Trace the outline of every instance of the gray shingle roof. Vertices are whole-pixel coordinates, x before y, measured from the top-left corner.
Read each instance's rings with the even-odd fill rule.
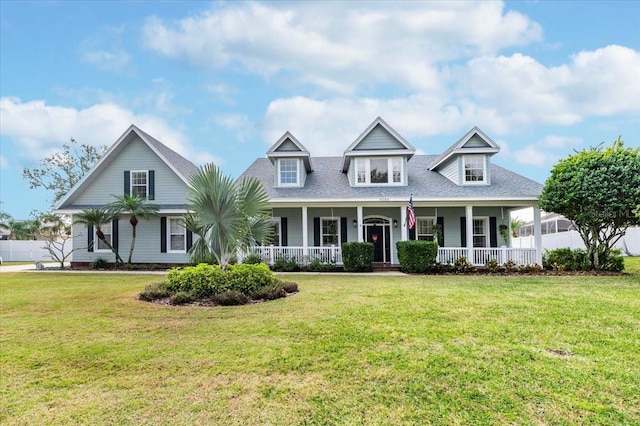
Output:
[[[198,167],[191,162],[156,139],[147,133],[136,127],[137,131],[145,136],[147,140],[165,159],[165,160],[187,179],[198,170]]]
[[[304,188],[276,188],[274,184],[274,167],[268,159],[264,158],[257,159],[240,177],[255,177],[260,180],[272,200],[277,199],[282,201],[304,199],[308,200],[337,199],[368,199],[377,200],[381,197],[398,198],[408,198],[412,194],[415,199],[472,199],[486,200],[503,198],[524,199],[537,198],[542,190],[542,185],[530,179],[491,163],[491,185],[465,186],[458,186],[437,172],[428,170],[438,156],[430,155],[416,155],[407,163],[408,171],[408,186],[370,187],[351,187],[346,173],[341,173],[342,157],[314,157],[314,172],[308,175]]]

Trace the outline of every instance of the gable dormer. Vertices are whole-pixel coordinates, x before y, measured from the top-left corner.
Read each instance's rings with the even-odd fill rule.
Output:
[[[274,181],[276,187],[303,187],[306,179],[307,174],[312,172],[310,153],[288,130],[267,152],[267,156],[274,166]]]
[[[381,118],[377,117],[344,152],[342,171],[348,174],[350,186],[382,186],[389,185],[404,186],[408,185],[407,170],[407,162],[415,153],[415,148]]]
[[[476,126],[459,140],[446,150],[441,156],[436,159],[430,167],[430,170],[436,171],[457,185],[461,186],[470,185],[490,185],[490,157],[499,152],[500,147]]]

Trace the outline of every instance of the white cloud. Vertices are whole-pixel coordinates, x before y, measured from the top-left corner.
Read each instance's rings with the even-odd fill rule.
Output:
[[[506,47],[522,45],[541,40],[542,31],[539,25],[517,12],[505,12],[502,2],[409,2],[400,4],[384,2],[358,3],[337,3],[300,2],[296,3],[223,3],[202,14],[168,24],[155,17],[148,19],[143,28],[143,38],[147,47],[169,58],[185,61],[194,66],[209,68],[238,68],[263,76],[278,74],[293,81],[344,94],[355,93],[356,87],[382,83],[422,90],[437,91],[441,89],[437,65],[445,61],[468,58],[478,54],[490,54]]]
[[[2,118],[0,129],[0,137],[11,139],[20,156],[34,160],[38,160],[48,153],[57,150],[72,137],[81,143],[92,145],[111,145],[133,123],[171,148],[188,158],[195,158],[192,148],[185,136],[160,118],[147,114],[137,114],[116,104],[109,103],[97,104],[84,109],[78,109],[61,106],[51,106],[40,100],[24,102],[16,98],[2,97],[0,101],[0,114]]]
[[[528,145],[523,149],[515,151],[513,154],[514,159],[521,164],[531,165],[540,167],[549,165],[554,163],[561,157],[558,155],[550,152],[544,147],[537,147],[532,145]]]
[[[94,50],[86,50],[81,54],[84,61],[103,70],[121,74],[126,72],[130,65],[130,55],[122,49],[115,49],[110,51],[101,49]]]
[[[6,157],[1,155],[0,156],[0,169],[6,169],[10,166],[8,161]]]

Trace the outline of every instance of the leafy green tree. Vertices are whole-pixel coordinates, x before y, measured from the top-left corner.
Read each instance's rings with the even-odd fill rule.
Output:
[[[24,179],[28,181],[31,189],[41,188],[55,192],[52,199],[52,204],[54,204],[66,195],[69,191],[101,157],[108,148],[105,146],[96,147],[84,144],[79,144],[72,138],[69,143],[63,145],[63,151],[54,153],[39,161],[41,168],[24,168],[22,173]]]
[[[267,193],[256,178],[248,178],[237,181],[223,175],[219,168],[212,164],[206,164],[190,179],[191,187],[188,199],[193,214],[185,217],[185,225],[200,237],[194,244],[189,254],[197,260],[203,258],[212,253],[223,270],[236,253],[253,245],[269,241],[273,233]]]
[[[631,212],[640,202],[640,148],[625,148],[620,136],[611,147],[603,148],[602,145],[578,152],[560,161],[554,166],[541,194],[539,205],[543,210],[561,214],[573,221],[585,244],[592,268],[601,269],[614,243],[624,236],[628,226],[640,223],[639,218]]]
[[[152,203],[149,203],[148,200],[137,195],[113,195],[115,201],[110,204],[108,208],[113,211],[114,215],[123,214],[131,215],[129,221],[132,227],[132,235],[131,242],[127,264],[130,265],[132,261],[132,257],[134,250],[136,238],[136,230],[139,222],[138,218],[147,219],[151,216],[157,214],[159,209],[157,205]]]
[[[511,232],[511,236],[514,237],[514,238],[518,236],[518,230],[524,226],[527,223],[522,220],[517,218],[513,218],[510,220]]]
[[[1,212],[0,215],[0,228],[10,231],[9,232],[8,240],[37,240],[40,235],[40,222],[38,218],[34,216],[33,211],[30,219],[24,220],[17,220],[7,213]]]
[[[105,236],[101,228],[103,224],[108,223],[116,217],[117,213],[109,209],[103,208],[94,208],[90,209],[84,210],[74,215],[74,224],[81,224],[87,226],[93,226],[95,230],[95,233],[99,240],[114,253],[116,260],[116,267],[119,262],[123,264],[124,263],[117,250],[112,246],[110,242],[106,240]]]

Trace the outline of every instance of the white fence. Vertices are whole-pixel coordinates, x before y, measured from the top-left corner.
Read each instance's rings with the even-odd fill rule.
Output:
[[[39,240],[0,240],[0,255],[4,261],[52,261],[51,257],[47,250],[43,248],[45,245],[45,241]],[[70,251],[72,246],[71,241],[68,241],[66,245],[68,246],[68,251]]]
[[[578,232],[574,230],[564,232],[552,233],[542,235],[542,248],[548,250],[567,247],[572,249],[585,248],[583,241]],[[635,256],[640,256],[640,227],[632,227],[627,230],[626,235],[613,246],[622,250],[624,254]],[[512,246],[520,248],[530,248],[534,247],[534,236],[528,236],[524,237],[512,238]]]

